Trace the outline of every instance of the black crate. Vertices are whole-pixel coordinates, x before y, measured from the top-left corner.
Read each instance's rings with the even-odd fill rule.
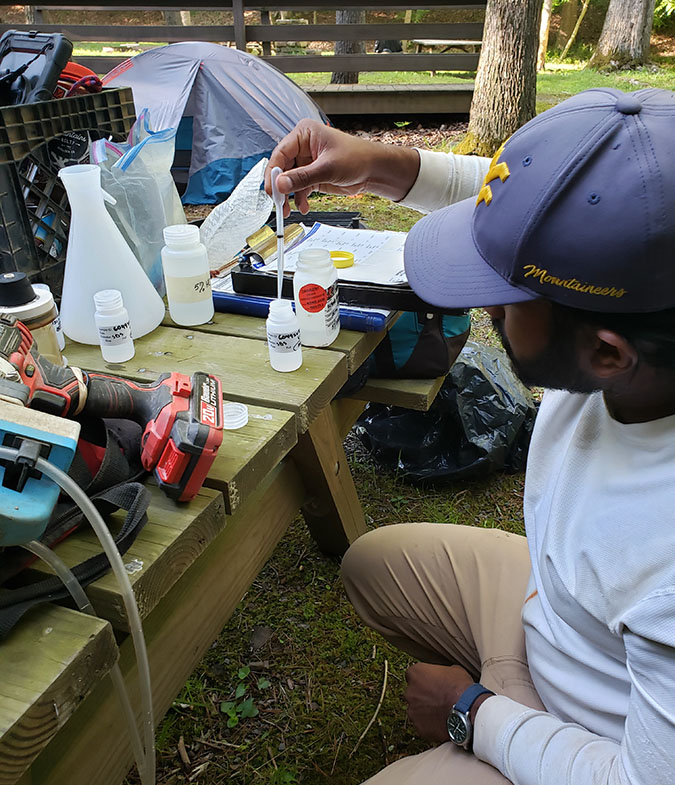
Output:
[[[70,132],[96,132],[122,139],[127,135],[135,119],[133,97],[130,88],[104,90],[100,93],[75,96],[62,99],[0,108],[0,273],[18,270],[27,273],[31,281],[47,283],[56,296],[60,295],[63,280],[70,215],[66,194],[57,176],[58,170],[47,148],[49,143]]]

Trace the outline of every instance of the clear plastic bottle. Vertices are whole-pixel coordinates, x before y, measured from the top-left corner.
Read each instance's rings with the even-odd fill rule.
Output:
[[[306,346],[320,347],[329,345],[337,338],[340,327],[339,317],[337,272],[333,264],[328,250],[318,249],[300,251],[294,275],[294,294],[297,318],[300,326],[302,344]]]
[[[206,248],[200,241],[200,232],[198,226],[187,224],[180,224],[167,227],[163,230],[165,245],[161,252],[162,262],[170,316],[177,325],[191,326],[203,324],[211,320],[214,315],[209,263]]]
[[[104,198],[111,200],[101,187],[101,169],[95,165],[75,165],[60,169],[59,174],[67,193],[71,209],[71,217],[61,304],[61,322],[66,336],[80,343],[98,345],[99,337],[94,318],[94,293],[106,289],[116,289],[121,293],[131,321],[134,337],[139,338],[155,329],[165,317],[164,304],[105,207]]]
[[[296,371],[302,364],[302,354],[299,323],[289,300],[275,299],[270,302],[269,314],[266,324],[270,363],[273,369],[282,372]]]
[[[65,337],[62,329],[60,316],[58,306],[55,305],[56,309],[56,316],[54,319],[54,327],[56,334],[59,350],[63,351],[65,348]],[[52,295],[50,287],[47,284],[35,283],[32,285],[34,290],[38,291],[42,290]]]
[[[51,292],[38,284],[32,285],[24,272],[7,272],[0,275],[0,312],[11,314],[24,323],[31,332],[35,341],[38,353],[56,365],[63,364],[55,326],[55,320],[57,316],[57,309]]]
[[[123,363],[133,358],[135,351],[132,337],[130,319],[127,311],[124,306],[121,293],[117,290],[109,289],[97,292],[94,296],[95,310],[95,321],[99,336],[99,341],[103,358],[107,363]]]

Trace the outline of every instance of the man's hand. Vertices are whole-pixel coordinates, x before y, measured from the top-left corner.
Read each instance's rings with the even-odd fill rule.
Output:
[[[271,195],[270,173],[276,165],[284,171],[277,181],[279,192],[287,195],[293,193],[298,210],[305,213],[309,210],[308,198],[312,191],[335,194],[353,195],[367,191],[393,199],[401,199],[413,185],[419,169],[419,155],[414,149],[381,144],[349,135],[317,121],[304,119],[277,145],[271,155],[265,176],[265,190]],[[287,199],[284,206],[284,215],[288,215],[290,207]]]
[[[457,665],[447,666],[423,663],[417,663],[407,668],[406,679],[408,684],[404,697],[408,704],[407,716],[421,737],[432,741],[443,742],[448,741],[447,718],[453,706],[462,694],[475,681],[465,669]]]

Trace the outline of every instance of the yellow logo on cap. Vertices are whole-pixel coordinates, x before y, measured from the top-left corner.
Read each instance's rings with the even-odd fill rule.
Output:
[[[498,162],[500,156],[504,149],[505,143],[499,148],[492,159],[489,169],[485,177],[477,198],[476,206],[482,202],[489,206],[492,200],[492,190],[489,183],[498,178],[503,182],[509,177],[510,173],[508,166],[505,162]]]

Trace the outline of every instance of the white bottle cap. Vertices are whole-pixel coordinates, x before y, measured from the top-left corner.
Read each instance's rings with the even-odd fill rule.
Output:
[[[230,430],[238,429],[244,426],[248,423],[248,408],[246,404],[240,403],[224,403],[223,408],[223,429]]]
[[[114,313],[123,308],[123,302],[121,293],[117,290],[113,289],[105,289],[94,294],[94,300],[96,311],[101,314]]]
[[[191,224],[178,224],[165,227],[163,230],[163,236],[166,245],[175,247],[178,246],[188,246],[200,242],[200,232],[198,226]]]

